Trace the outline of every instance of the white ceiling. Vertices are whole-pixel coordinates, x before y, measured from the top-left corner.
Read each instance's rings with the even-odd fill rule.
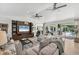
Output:
[[[52,9],[53,7],[53,3],[0,3],[0,20],[2,20],[2,18],[8,19],[9,18],[12,20],[21,20],[28,21],[26,20],[34,22],[35,24],[35,22],[38,23],[43,23],[47,22],[56,21],[63,20],[68,18],[72,18],[76,15],[74,14],[78,13],[76,16],[79,14],[77,11],[79,10],[79,7],[77,7],[79,4],[71,3],[72,4],[68,3],[67,6],[68,7],[61,8],[54,11],[52,10],[47,11],[46,9],[51,7]],[[44,17],[37,19],[39,18],[35,19],[31,18],[31,16],[37,13],[40,13],[41,17],[42,16]],[[58,4],[57,6],[61,5],[62,4]],[[76,11],[76,13],[74,12]],[[28,18],[29,16],[30,18]]]
[[[51,4],[47,3],[0,3],[0,16],[25,16],[39,12],[51,5],[53,4],[49,3]]]
[[[78,6],[78,3],[77,5],[74,3],[65,3],[68,5],[66,7],[60,8],[56,10],[52,10],[51,8],[51,10],[45,9],[45,10],[40,12],[40,14],[44,17],[42,17],[38,19],[35,19],[39,21],[38,23],[43,23],[53,22],[57,21],[55,22],[63,20],[69,20],[67,19],[71,20],[71,17],[73,20],[76,14],[75,12],[77,8],[76,6]],[[50,5],[49,9],[51,7]],[[59,4],[58,3],[58,5],[59,5]],[[79,9],[78,8],[78,10],[79,10]]]

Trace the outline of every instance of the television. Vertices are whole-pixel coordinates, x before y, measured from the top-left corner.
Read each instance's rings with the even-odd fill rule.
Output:
[[[30,30],[29,26],[24,25],[20,25],[19,28],[19,32],[26,32],[30,31]]]

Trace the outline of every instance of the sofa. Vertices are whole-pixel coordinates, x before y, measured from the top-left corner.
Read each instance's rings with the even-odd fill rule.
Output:
[[[27,47],[27,43],[24,48],[20,40],[15,40],[17,41],[12,40],[6,45],[5,46],[6,53],[7,51],[10,56],[11,54],[14,55],[59,55],[60,53],[60,56],[63,52],[63,45],[61,41],[62,40],[58,40],[59,38],[55,40],[54,37],[49,38],[47,37],[42,36],[40,39],[41,39],[39,42],[37,37],[29,38],[28,39],[33,43],[31,47],[30,45],[27,49],[26,45]],[[4,52],[3,54],[5,54]]]
[[[16,46],[16,53],[17,55],[58,55],[59,54],[59,49],[57,48],[57,45],[55,43],[49,43],[49,41],[45,39],[45,40],[43,39],[41,42],[38,42],[36,37],[33,37],[33,38],[29,38],[29,40],[31,40],[33,42],[33,46],[29,48],[24,48],[24,49],[22,49],[22,45],[20,45],[21,43],[20,41],[17,41],[15,43],[17,43],[17,44],[14,45]],[[18,49],[17,47],[19,47]],[[17,42],[18,42],[18,43]],[[19,52],[19,53],[18,53]]]

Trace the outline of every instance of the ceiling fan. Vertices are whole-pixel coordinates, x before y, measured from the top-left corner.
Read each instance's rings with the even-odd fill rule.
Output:
[[[56,6],[58,5],[58,3],[54,3],[53,8],[51,9],[46,9],[49,10],[54,10],[65,7],[68,5],[66,4],[64,4],[60,6]]]
[[[37,13],[31,18],[37,18],[44,17],[42,16]]]
[[[37,13],[36,12],[35,17],[43,17],[41,16]]]

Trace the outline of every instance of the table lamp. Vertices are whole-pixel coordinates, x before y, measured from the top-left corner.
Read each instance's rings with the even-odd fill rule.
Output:
[[[0,46],[1,46],[7,43],[7,35],[5,31],[0,31]]]

